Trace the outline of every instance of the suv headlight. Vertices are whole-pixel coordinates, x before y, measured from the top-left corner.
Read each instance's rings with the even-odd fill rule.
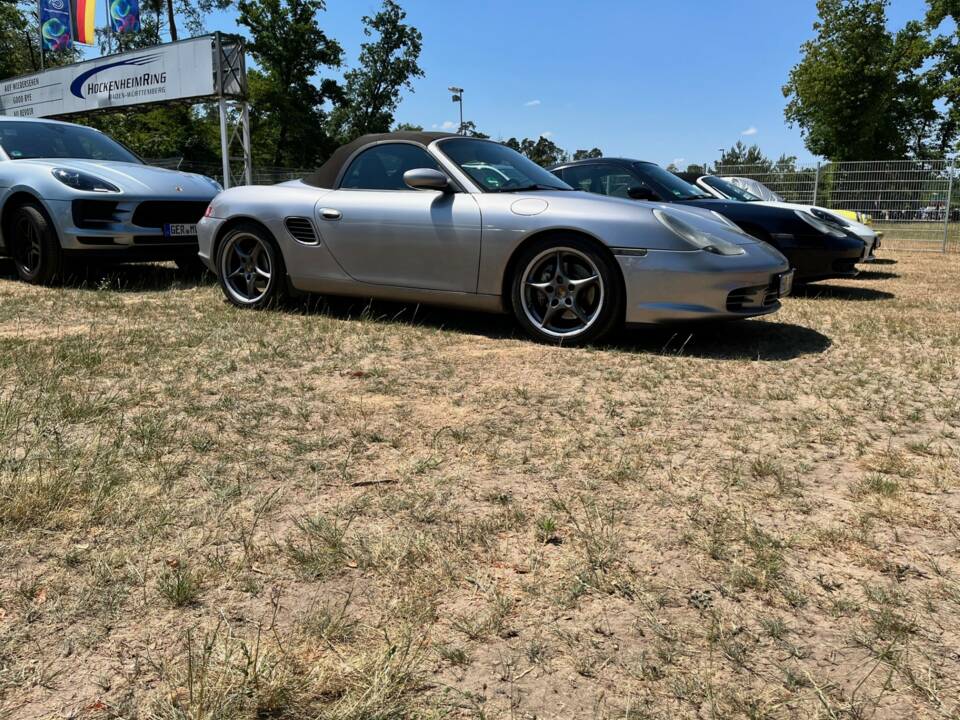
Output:
[[[76,190],[91,192],[112,193],[119,193],[120,189],[108,182],[90,174],[79,171],[63,168],[54,168],[51,173],[58,181]]]
[[[654,215],[661,224],[692,246],[696,248],[717,254],[730,256],[741,255],[745,253],[743,248],[717,235],[697,229],[671,212],[659,208],[652,211]]]
[[[846,234],[836,226],[833,226],[820,220],[810,213],[796,209],[795,215],[804,222],[815,229],[819,232],[834,237],[846,237]]]
[[[811,208],[810,213],[818,219],[828,224],[831,224],[846,228],[851,226],[850,222],[846,219],[838,215],[833,214],[817,208]]]

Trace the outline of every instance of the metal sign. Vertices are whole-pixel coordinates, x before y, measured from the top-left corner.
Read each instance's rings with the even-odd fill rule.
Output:
[[[113,108],[216,96],[220,95],[221,64],[216,57],[219,45],[211,35],[106,57],[0,81],[0,115],[27,117],[57,117]],[[228,93],[245,90],[245,88],[224,88]]]

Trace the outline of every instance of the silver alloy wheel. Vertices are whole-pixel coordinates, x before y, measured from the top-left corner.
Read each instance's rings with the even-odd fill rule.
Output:
[[[41,261],[41,234],[34,222],[25,216],[21,216],[15,227],[15,236],[19,239],[15,246],[15,260],[24,274],[32,276],[39,270]]]
[[[232,298],[239,303],[252,305],[262,300],[270,292],[273,267],[271,256],[264,241],[255,235],[247,233],[238,233],[229,238],[221,254],[220,271],[224,286]]]
[[[597,321],[604,307],[605,291],[602,277],[596,263],[582,251],[569,247],[554,247],[540,253],[528,263],[522,275],[520,293],[523,310],[528,320],[543,333],[556,338],[575,337],[585,332]]]

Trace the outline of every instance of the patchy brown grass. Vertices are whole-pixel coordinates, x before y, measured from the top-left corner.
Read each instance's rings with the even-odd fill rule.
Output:
[[[725,326],[631,331],[606,348],[556,349],[520,340],[508,319],[349,301],[256,313],[225,306],[216,287],[181,283],[167,267],[130,268],[80,286],[44,290],[0,279],[0,718],[323,718],[854,718],[957,717],[960,685],[960,256],[903,254],[851,281],[812,285],[772,318]]]

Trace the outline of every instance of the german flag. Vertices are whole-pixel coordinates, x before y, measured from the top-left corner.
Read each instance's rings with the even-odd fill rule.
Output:
[[[73,6],[72,21],[73,27],[73,42],[86,45],[95,45],[95,16],[97,0],[73,0]]]

